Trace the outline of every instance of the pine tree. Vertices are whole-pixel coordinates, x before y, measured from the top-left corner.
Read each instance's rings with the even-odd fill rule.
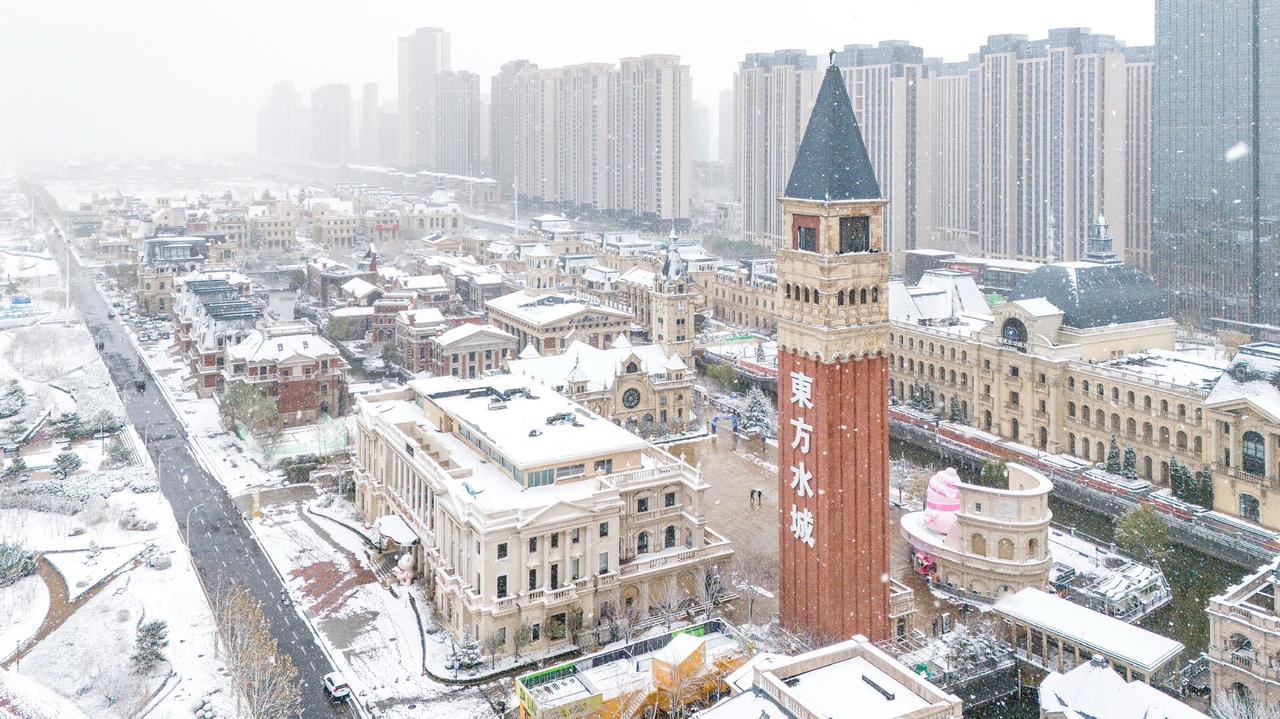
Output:
[[[1207,466],[1195,473],[1193,480],[1195,484],[1195,490],[1194,495],[1191,501],[1207,509],[1212,510],[1214,505],[1214,490],[1211,470]],[[1185,468],[1188,474],[1191,472],[1190,468]]]
[[[482,651],[480,645],[473,639],[468,631],[464,630],[462,641],[457,647],[456,652],[456,660],[460,668],[472,668],[479,665],[482,661]]]
[[[1187,501],[1187,485],[1183,473],[1183,466],[1177,461],[1176,457],[1171,457],[1169,471],[1171,489],[1174,496],[1182,500]]]
[[[28,469],[25,459],[20,456],[15,458],[11,464],[0,475],[6,481],[12,481],[22,476]]]
[[[139,627],[135,645],[135,650],[131,658],[137,673],[144,673],[148,672],[165,659],[163,651],[169,644],[167,636],[167,623],[161,620],[154,620],[143,624]]]
[[[75,452],[67,451],[62,451],[54,458],[55,471],[64,480],[72,473],[80,469],[83,463],[81,459]]]
[[[922,410],[933,412],[935,409],[935,394],[930,382],[925,385],[923,399],[924,397]]]
[[[961,405],[957,397],[953,396],[950,402],[949,421],[955,423],[963,423],[965,420],[961,406]]]
[[[1106,457],[1106,470],[1113,474],[1120,474],[1122,470],[1122,463],[1121,454],[1116,435],[1112,434],[1109,447]]]
[[[745,432],[758,431],[762,434],[768,434],[770,427],[770,416],[771,410],[769,401],[763,392],[759,387],[753,387],[748,394],[746,407],[741,420],[741,429]]]
[[[1126,479],[1137,479],[1137,455],[1132,445],[1126,445],[1124,452],[1121,473]]]

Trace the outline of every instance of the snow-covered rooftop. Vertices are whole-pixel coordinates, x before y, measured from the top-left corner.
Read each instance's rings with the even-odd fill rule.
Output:
[[[1198,353],[1153,349],[1127,356],[1103,363],[1108,368],[1141,376],[1147,379],[1163,382],[1199,392],[1208,392],[1223,374],[1228,365],[1226,361],[1210,358]]]
[[[571,373],[576,373],[587,382],[587,390],[592,391],[612,388],[616,379],[624,373],[623,362],[634,354],[639,360],[640,370],[654,377],[665,377],[670,359],[660,345],[628,346],[601,350],[576,340],[560,354],[530,359],[518,359],[509,363],[511,372],[532,377],[551,386],[563,386]]]
[[[249,334],[244,340],[228,349],[228,353],[232,359],[250,362],[284,362],[294,358],[309,359],[316,359],[338,355],[338,349],[325,338],[313,333],[288,334],[272,336],[259,329]]]
[[[1065,674],[1050,672],[1042,682],[1039,691],[1042,712],[1077,719],[1128,719],[1138,717],[1145,719],[1207,719],[1205,715],[1144,682],[1136,681],[1128,682],[1104,663],[1085,662]]]
[[[1266,413],[1275,421],[1280,421],[1280,378],[1280,343],[1259,342],[1242,346],[1232,361],[1230,370],[1220,377],[1206,400],[1206,406],[1219,406],[1245,400]]]
[[[496,341],[515,341],[515,336],[494,326],[485,324],[463,323],[435,337],[435,342],[446,348],[477,335],[483,334]]]
[[[341,286],[342,291],[351,295],[356,298],[363,298],[375,292],[381,291],[379,287],[359,277],[349,280]]]
[[[588,411],[528,377],[509,375],[465,380],[450,376],[414,380],[409,383],[411,388],[440,409],[497,447],[506,458],[520,468],[535,468],[647,448],[645,441],[607,420]],[[508,399],[496,404],[487,389],[507,394]],[[511,394],[509,390],[528,389],[528,394]],[[554,417],[568,418],[574,421],[550,421]]]
[[[522,290],[492,299],[487,302],[488,308],[499,310],[535,326],[544,326],[560,322],[579,314],[589,312],[606,318],[629,319],[632,315],[623,311],[599,305],[590,304],[583,300],[566,294],[553,294],[535,295]]]
[[[1178,656],[1184,647],[1181,643],[1100,613],[1035,588],[1026,588],[1013,595],[1002,598],[993,606],[997,612],[1072,641],[1084,649],[1123,661],[1150,674]]]

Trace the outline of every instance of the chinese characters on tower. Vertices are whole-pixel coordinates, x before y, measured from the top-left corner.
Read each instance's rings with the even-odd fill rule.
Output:
[[[805,416],[800,415],[789,420],[794,432],[791,448],[799,451],[801,458],[790,467],[792,478],[790,485],[798,500],[814,496],[813,482],[815,477],[806,467],[805,457],[811,452],[811,433],[814,427],[806,422]],[[811,510],[807,508],[800,509],[794,502],[790,510],[791,522],[790,531],[797,540],[811,548],[815,547],[814,516]],[[797,413],[807,409],[813,409],[812,396],[812,377],[793,371],[790,375],[791,387],[790,402],[797,407]]]

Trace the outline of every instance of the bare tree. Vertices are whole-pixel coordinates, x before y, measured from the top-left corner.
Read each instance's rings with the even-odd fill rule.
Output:
[[[230,674],[241,690],[237,697],[238,707],[242,698],[247,703],[248,714],[259,719],[283,719],[294,716],[300,703],[299,672],[288,655],[281,650],[271,635],[261,607],[242,586],[220,581],[212,599],[214,617],[219,629],[226,652],[225,657]]]
[[[520,653],[523,648],[533,643],[533,636],[532,625],[528,623],[522,623],[518,629],[515,636],[515,655],[518,660]]]
[[[680,588],[677,581],[673,579],[667,581],[650,599],[650,605],[657,614],[662,617],[665,624],[669,630],[679,615],[680,608],[686,598],[685,594]]]
[[[483,645],[484,652],[490,657],[491,669],[495,668],[496,660],[496,654],[505,648],[506,640],[504,635],[496,631],[489,634],[485,639]]]
[[[732,576],[734,587],[747,595],[748,623],[754,623],[754,605],[757,598],[773,596],[778,580],[778,567],[776,554],[759,539],[754,539],[736,545],[733,560]]]
[[[1215,696],[1213,704],[1208,715],[1214,719],[1280,719],[1280,706],[1267,704],[1254,698],[1252,694],[1229,689],[1221,696]]]
[[[639,627],[641,619],[638,612],[633,604],[625,607],[611,618],[614,632],[614,640],[629,642],[639,633]]]
[[[698,577],[698,585],[699,601],[704,605],[707,616],[711,615],[714,606],[724,601],[730,593],[730,586],[727,574],[719,565],[711,564],[704,564],[699,568]]]

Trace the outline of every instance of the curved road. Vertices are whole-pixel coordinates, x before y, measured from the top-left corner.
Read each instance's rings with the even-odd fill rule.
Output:
[[[106,303],[94,288],[92,271],[85,271],[64,249],[62,241],[51,234],[50,241],[72,265],[72,297],[90,332],[104,341],[103,357],[132,424],[147,429],[146,446],[157,467],[160,487],[172,508],[181,532],[190,516],[188,544],[199,575],[211,595],[223,581],[240,582],[263,607],[272,636],[298,667],[302,683],[302,718],[356,716],[354,707],[330,703],[320,680],[334,669],[297,610],[280,604],[282,584],[226,490],[195,460],[183,425],[156,386],[154,378],[147,376],[147,390],[137,392],[133,381],[140,376],[140,358],[118,321],[108,319]]]

